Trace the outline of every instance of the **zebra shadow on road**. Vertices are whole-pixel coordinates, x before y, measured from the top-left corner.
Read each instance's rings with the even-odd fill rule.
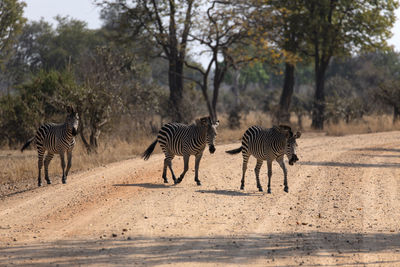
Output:
[[[229,196],[259,196],[263,194],[262,192],[245,192],[237,190],[198,190],[195,192],[202,193],[213,194]]]
[[[400,163],[379,163],[375,164],[373,163],[362,163],[342,162],[335,162],[329,161],[325,162],[321,161],[305,161],[303,162],[298,162],[295,164],[310,166],[321,166],[336,167],[340,167],[361,168],[400,168]]]
[[[301,161],[295,164],[311,166],[320,166],[341,167],[364,168],[400,168],[400,163],[391,162],[379,163],[360,163],[350,162],[318,161]],[[351,151],[370,152],[384,152],[399,153],[399,154],[377,154],[369,153],[370,154],[363,153],[358,154],[363,157],[374,158],[391,158],[396,159],[396,158],[400,159],[400,153],[400,149],[392,148],[356,148]]]
[[[128,186],[136,187],[140,187],[153,189],[168,188],[176,188],[172,185],[174,184],[161,184],[143,183],[139,183],[137,184],[115,184],[112,186],[119,187],[130,187]]]
[[[400,149],[392,148],[355,148],[357,149],[353,149],[353,151],[366,151],[383,152],[391,152],[400,153]],[[378,156],[380,155],[375,155]],[[400,156],[399,154],[398,156]]]
[[[364,154],[359,154],[364,157],[375,158],[373,157],[378,158],[400,158],[400,155],[392,154],[394,155],[378,155],[370,154],[366,154],[362,153]]]

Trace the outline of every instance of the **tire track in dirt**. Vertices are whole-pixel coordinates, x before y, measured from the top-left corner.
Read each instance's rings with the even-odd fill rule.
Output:
[[[111,164],[106,167],[102,167],[71,176],[66,185],[51,185],[29,191],[22,194],[18,194],[2,200],[2,209],[0,209],[0,225],[5,224],[4,220],[17,222],[13,225],[10,225],[11,229],[15,229],[12,239],[35,238],[45,237],[57,239],[64,235],[68,235],[68,229],[74,229],[75,225],[74,221],[79,222],[77,226],[85,224],[87,218],[94,216],[103,209],[110,209],[114,203],[121,200],[126,192],[131,195],[132,191],[123,186],[112,186],[118,184],[122,185],[133,178],[140,177],[144,170],[149,169],[150,163],[136,161],[140,163],[135,166],[129,166],[132,160],[127,161]],[[139,187],[134,189],[136,193],[145,190]],[[38,210],[41,212],[30,213],[26,216],[29,210]],[[31,233],[27,236],[19,236],[24,233]],[[52,233],[47,236],[47,232]]]
[[[254,174],[255,159],[250,159],[244,191],[239,190],[242,168],[242,157],[224,154],[225,150],[236,148],[239,144],[217,145],[217,152],[211,156],[206,150],[200,165],[200,187],[195,184],[192,157],[189,171],[180,185],[163,184],[161,177],[163,155],[153,155],[147,163],[138,158],[112,164],[86,172],[72,175],[68,185],[52,185],[2,199],[0,203],[0,226],[11,229],[0,228],[0,244],[8,244],[5,249],[0,249],[0,263],[35,264],[60,264],[71,263],[88,265],[129,264],[133,263],[150,265],[171,263],[175,265],[222,265],[227,264],[272,266],[281,265],[393,264],[400,263],[399,218],[400,132],[339,137],[316,136],[308,138],[306,133],[299,141],[299,164],[288,166],[289,194],[283,193],[283,174],[278,164],[273,162],[272,194],[257,192]],[[183,160],[177,157],[174,161],[174,172],[179,175],[183,167]],[[265,163],[261,170],[261,183],[265,189],[267,185],[267,169]],[[30,253],[30,246],[36,246],[36,253]],[[2,252],[12,256],[2,257]]]

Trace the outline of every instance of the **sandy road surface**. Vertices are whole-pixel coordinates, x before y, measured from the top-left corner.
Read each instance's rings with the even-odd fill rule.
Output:
[[[299,141],[298,155],[301,160],[294,166],[288,166],[289,178],[289,194],[283,191],[283,175],[277,163],[273,163],[272,194],[257,192],[253,169],[255,164],[254,158],[250,161],[245,190],[239,191],[241,172],[241,155],[228,155],[223,152],[228,149],[236,148],[238,144],[218,146],[214,155],[205,152],[200,168],[200,178],[203,186],[195,186],[193,171],[189,171],[182,183],[177,186],[163,184],[161,179],[162,155],[153,155],[147,163],[139,158],[116,163],[70,176],[68,185],[58,183],[0,199],[0,265],[57,265],[61,266],[80,265],[162,265],[166,264],[207,266],[223,265],[296,266],[353,266],[357,265],[380,266],[400,266],[400,132],[334,137],[304,134]],[[174,159],[174,166],[178,175],[182,169],[182,159]],[[266,190],[266,164],[262,169],[262,184]],[[193,169],[194,159],[189,165]]]

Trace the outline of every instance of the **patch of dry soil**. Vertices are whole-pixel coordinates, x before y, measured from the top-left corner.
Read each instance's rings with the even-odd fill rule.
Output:
[[[193,171],[189,171],[180,185],[164,184],[161,177],[163,154],[153,155],[148,162],[138,158],[112,164],[70,176],[66,186],[59,183],[0,198],[0,265],[57,265],[61,266],[80,265],[164,265],[168,264],[185,266],[246,265],[273,266],[308,265],[317,266],[348,265],[399,266],[400,260],[400,131],[386,133],[332,137],[304,134],[299,141],[298,155],[301,160],[293,166],[288,165],[289,193],[283,191],[283,174],[278,164],[273,162],[272,194],[257,191],[254,174],[255,159],[250,160],[244,192],[239,190],[240,184],[242,159],[241,155],[228,155],[223,151],[240,146],[235,144],[217,146],[216,154],[210,155],[206,150],[200,165],[201,187],[195,184]],[[179,174],[183,166],[182,158],[175,158],[174,163],[175,173]],[[266,163],[261,170],[261,180],[265,191],[267,187]],[[189,166],[193,170],[194,161],[192,157]]]

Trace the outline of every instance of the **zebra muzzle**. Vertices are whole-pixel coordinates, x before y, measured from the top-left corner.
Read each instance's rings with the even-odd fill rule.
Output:
[[[289,165],[292,165],[299,160],[297,156],[298,155],[292,155],[291,159],[289,161]]]
[[[78,132],[74,127],[72,130],[72,135],[75,136],[79,133]]]
[[[209,150],[212,155],[216,150],[214,145],[210,146],[209,145]]]

